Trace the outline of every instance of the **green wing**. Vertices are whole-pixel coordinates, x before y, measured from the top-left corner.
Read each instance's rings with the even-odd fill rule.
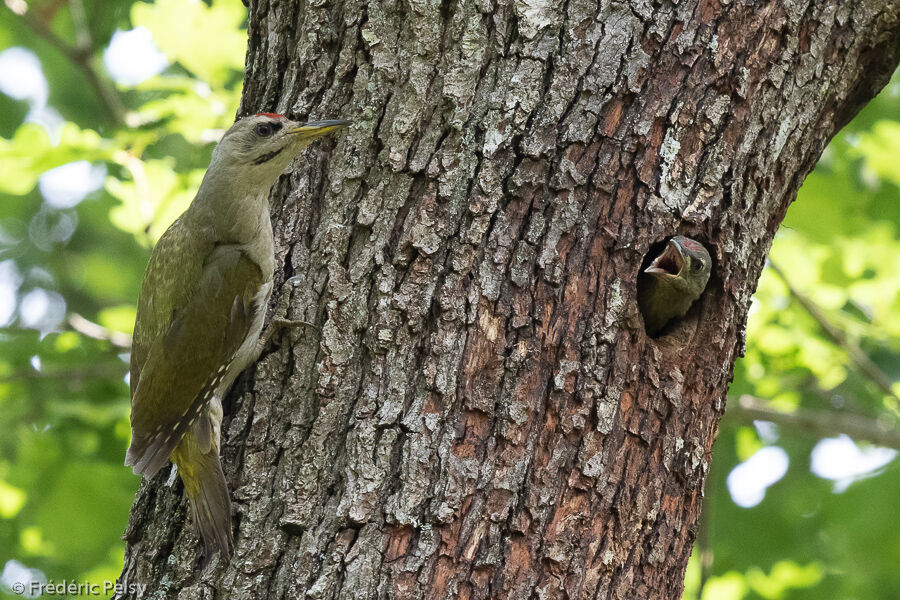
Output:
[[[256,312],[265,308],[254,306],[254,298],[263,284],[263,277],[258,265],[249,259],[236,246],[219,246],[212,250],[196,276],[182,273],[181,281],[189,280],[194,284],[179,290],[163,289],[173,280],[159,275],[179,266],[151,261],[139,309],[131,371],[132,401],[132,441],[124,464],[132,466],[135,473],[151,477],[166,463],[172,451],[209,402],[237,350],[246,337]],[[157,293],[161,297],[177,299],[169,306],[154,305],[153,296],[144,301],[145,293]],[[159,286],[154,290],[154,278]]]

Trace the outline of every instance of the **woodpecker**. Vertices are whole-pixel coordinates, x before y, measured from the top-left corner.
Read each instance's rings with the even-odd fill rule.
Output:
[[[230,498],[219,457],[223,399],[238,374],[258,358],[264,317],[273,286],[274,250],[268,198],[271,187],[293,158],[316,139],[349,125],[349,121],[337,120],[299,123],[275,113],[261,113],[236,121],[214,149],[210,165],[190,206],[165,232],[151,254],[139,295],[130,366],[132,440],[124,462],[135,473],[151,479],[170,459],[175,463],[191,505],[193,521],[203,542],[205,561],[218,549],[228,560],[233,547]]]
[[[710,255],[704,246],[695,240],[682,236],[675,236],[669,240],[665,248],[639,276],[638,287],[638,303],[643,316],[646,331],[651,336],[656,336],[672,319],[684,316],[695,301],[700,297],[706,286],[711,273],[712,261]]]

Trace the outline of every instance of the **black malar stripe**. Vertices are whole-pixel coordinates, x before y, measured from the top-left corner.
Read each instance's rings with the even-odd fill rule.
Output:
[[[284,150],[284,146],[269,153],[264,154],[253,160],[252,165],[259,165],[269,161],[279,154]]]

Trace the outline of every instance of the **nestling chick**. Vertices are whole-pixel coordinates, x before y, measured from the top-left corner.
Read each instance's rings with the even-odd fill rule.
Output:
[[[638,301],[647,333],[652,337],[657,336],[671,320],[685,315],[704,290],[710,277],[712,262],[710,255],[704,246],[695,240],[682,236],[676,236],[669,240],[665,248],[639,276],[638,283]]]

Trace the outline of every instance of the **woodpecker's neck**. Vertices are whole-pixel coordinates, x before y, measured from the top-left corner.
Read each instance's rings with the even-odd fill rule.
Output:
[[[231,244],[241,246],[243,251],[260,266],[264,274],[269,275],[274,268],[272,228],[269,213],[269,192],[272,182],[256,183],[236,174],[224,175],[209,169],[186,215],[193,229],[217,245]]]

